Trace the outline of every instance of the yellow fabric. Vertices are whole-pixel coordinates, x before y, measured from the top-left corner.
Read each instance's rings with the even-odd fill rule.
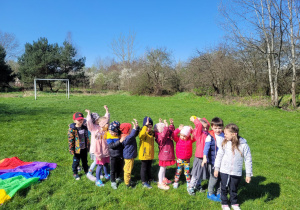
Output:
[[[108,132],[106,132],[106,139],[118,139],[121,137],[117,136],[113,136]]]
[[[124,182],[127,186],[130,182],[131,176],[131,174],[134,164],[134,158],[130,159],[124,159],[125,162],[123,170],[124,170]]]
[[[11,199],[11,198],[7,193],[6,195],[6,191],[2,189],[0,189],[0,204],[2,204],[6,201]]]
[[[143,127],[139,134],[140,142],[139,155],[139,159],[142,160],[153,160],[154,158],[154,137],[148,134],[147,130],[147,126],[143,126]]]

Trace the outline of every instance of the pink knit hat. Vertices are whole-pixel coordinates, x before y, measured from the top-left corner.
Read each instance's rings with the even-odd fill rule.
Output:
[[[184,126],[180,132],[180,134],[184,135],[188,137],[190,136],[192,130],[191,129],[189,126]]]

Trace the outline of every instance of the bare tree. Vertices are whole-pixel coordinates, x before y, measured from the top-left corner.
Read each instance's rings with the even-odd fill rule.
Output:
[[[124,68],[129,68],[135,56],[135,43],[136,33],[131,31],[130,30],[127,36],[121,33],[117,39],[113,39],[113,40],[110,45],[111,49],[113,53],[119,60],[123,65]]]
[[[0,31],[0,45],[3,46],[6,51],[6,60],[8,60],[16,58],[20,55],[21,51],[19,48],[19,43],[14,34],[4,32]]]

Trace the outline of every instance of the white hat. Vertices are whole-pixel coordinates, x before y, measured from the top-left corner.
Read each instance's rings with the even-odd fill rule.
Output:
[[[190,136],[191,130],[192,129],[188,126],[184,126],[180,132],[180,134],[187,136],[187,137]]]

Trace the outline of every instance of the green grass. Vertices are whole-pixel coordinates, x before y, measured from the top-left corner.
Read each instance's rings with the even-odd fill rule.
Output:
[[[136,117],[141,125],[144,116],[151,116],[155,124],[160,117],[164,119],[173,118],[175,125],[184,124],[191,125],[189,119],[191,115],[208,118],[209,122],[215,116],[221,117],[226,124],[232,122],[237,124],[240,128],[240,135],[247,139],[252,152],[254,176],[250,184],[246,184],[244,178],[240,185],[239,192],[239,200],[242,209],[299,209],[300,184],[299,171],[300,156],[299,152],[300,116],[299,112],[288,112],[273,108],[260,108],[232,105],[224,105],[211,99],[201,98],[185,92],[171,97],[130,96],[125,94],[101,96],[97,95],[84,96],[76,95],[71,95],[69,101],[64,94],[39,96],[38,100],[34,101],[34,95],[25,98],[20,94],[13,94],[8,97],[4,94],[0,94],[0,120],[2,124],[0,135],[1,148],[0,159],[17,156],[24,161],[37,161],[54,162],[58,164],[57,169],[51,172],[47,180],[20,191],[9,201],[0,208],[5,209],[113,209],[121,208],[142,209],[221,209],[220,204],[208,200],[205,193],[197,193],[195,197],[188,195],[183,175],[178,190],[171,187],[169,191],[162,191],[154,184],[151,190],[143,189],[140,182],[140,161],[136,158],[132,179],[139,182],[135,189],[126,189],[123,182],[117,190],[111,190],[109,181],[103,188],[97,187],[84,177],[79,181],[75,181],[72,176],[72,157],[69,153],[67,136],[68,124],[72,123],[72,114],[77,111],[84,112],[85,108],[103,115],[104,111],[103,105],[108,105],[111,115],[111,121],[130,122]],[[158,172],[158,150],[156,145],[155,158],[151,173],[156,179]],[[175,166],[167,168],[167,177],[173,179],[175,171]],[[203,181],[205,187],[208,181]]]

